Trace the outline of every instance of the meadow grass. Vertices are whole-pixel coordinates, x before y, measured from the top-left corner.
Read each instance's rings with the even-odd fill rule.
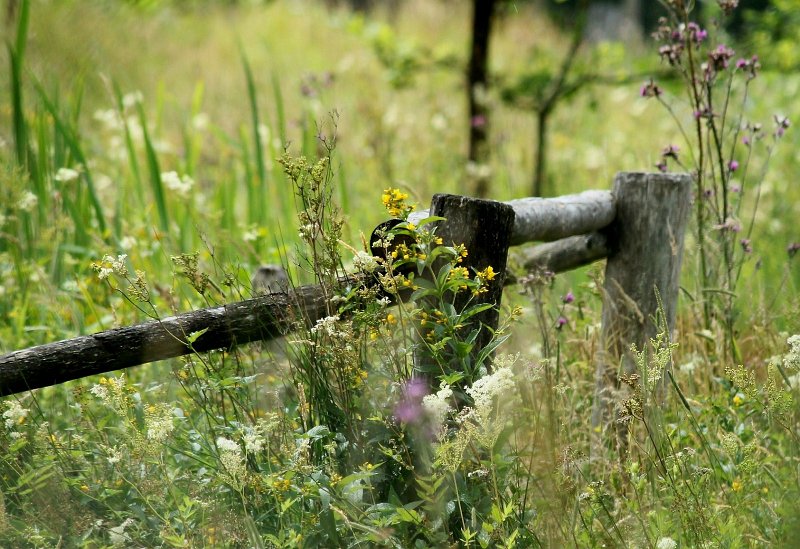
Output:
[[[604,436],[614,428],[590,429],[601,302],[602,265],[552,279],[533,277],[506,291],[501,351],[492,373],[466,358],[469,342],[455,326],[470,316],[419,293],[419,303],[393,309],[369,288],[349,288],[327,320],[273,344],[195,355],[3,399],[0,432],[0,541],[9,546],[224,546],[518,546],[723,547],[790,546],[799,538],[797,372],[800,367],[798,268],[785,249],[797,235],[798,192],[790,182],[798,163],[795,133],[788,131],[764,178],[737,302],[736,340],[742,366],[725,359],[721,324],[705,325],[698,311],[696,237],[687,236],[681,309],[673,345],[663,340],[640,359],[644,372],[670,365],[668,402],[662,407],[646,386],[636,395],[640,412],[629,419],[630,452],[620,456]],[[119,2],[28,2],[28,23],[7,23],[0,117],[0,352],[249,297],[249,274],[261,263],[286,264],[294,284],[332,280],[344,271],[374,269],[368,254],[360,253],[364,234],[412,201],[424,208],[434,192],[467,193],[464,77],[449,65],[466,57],[467,4],[409,1],[390,23],[304,1],[141,10]],[[554,194],[609,187],[616,171],[653,171],[664,147],[681,139],[673,121],[635,86],[595,86],[561,106],[554,116],[550,164]],[[492,96],[493,199],[527,196],[532,174],[534,120]],[[491,58],[498,73],[513,73],[539,56],[563,53],[567,39],[531,7],[502,18]],[[794,119],[800,77],[767,71],[754,81],[745,115],[768,125],[775,111]],[[410,254],[420,272],[434,270],[433,254],[448,258],[450,269],[430,292],[480,291],[482,280],[458,275],[459,251],[441,250],[424,227],[396,229],[416,240]],[[421,347],[440,363],[448,352],[458,356],[465,372],[443,371],[431,386],[418,387],[411,363]],[[647,53],[601,44],[590,61],[613,74],[639,67]],[[384,289],[419,284],[398,262],[395,276],[382,280]],[[442,61],[408,72],[422,58]],[[453,391],[472,406],[456,410]]]

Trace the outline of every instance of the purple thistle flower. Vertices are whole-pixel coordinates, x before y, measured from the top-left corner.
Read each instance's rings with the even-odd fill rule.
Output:
[[[666,160],[662,159],[660,162],[655,165],[655,166],[659,171],[663,173],[667,172],[667,164]]]
[[[486,116],[484,115],[476,115],[471,118],[471,123],[472,127],[477,128],[481,128],[485,126],[487,121]]]
[[[678,154],[680,150],[678,146],[670,144],[662,150],[662,156],[664,159],[671,158],[677,161],[678,159]]]
[[[737,184],[731,184],[730,187],[730,191],[734,193],[739,193],[741,190],[741,186]]]
[[[560,316],[557,321],[556,329],[561,329],[562,327],[568,323],[567,319],[563,316]]]
[[[751,143],[751,140],[749,136],[743,136],[741,142],[742,140],[742,144],[749,147]]]
[[[562,301],[566,304],[572,303],[575,299],[574,295],[570,290],[564,297],[563,295]]]
[[[740,239],[740,243],[744,252],[744,253],[748,254],[752,252],[751,240],[746,238]]]
[[[735,160],[731,160],[728,165],[730,172],[732,172],[736,171],[739,167],[739,163]]]
[[[775,136],[779,138],[784,136],[785,130],[790,127],[790,123],[789,119],[783,116],[774,115],[774,119],[777,126],[775,133]]]
[[[643,85],[640,90],[640,96],[647,98],[654,97],[658,97],[664,92],[652,79]]]
[[[734,55],[735,51],[723,44],[722,44],[709,53],[709,59],[713,67],[717,72],[728,68],[730,58],[731,59]]]

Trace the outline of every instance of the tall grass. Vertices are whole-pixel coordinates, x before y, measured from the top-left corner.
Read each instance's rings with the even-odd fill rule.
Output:
[[[424,384],[412,365],[423,351],[438,365],[468,347],[456,326],[470,314],[422,298],[396,309],[367,287],[341,289],[325,322],[313,327],[302,325],[284,341],[200,355],[6,398],[0,405],[0,543],[10,546],[269,546],[676,547],[791,546],[798,538],[797,408],[798,342],[797,266],[785,246],[800,239],[792,223],[797,193],[787,182],[797,166],[796,154],[776,157],[764,184],[753,232],[753,259],[742,268],[742,318],[736,335],[742,366],[722,361],[723,347],[688,307],[681,311],[678,330],[640,354],[641,379],[666,367],[670,393],[663,404],[647,384],[637,385],[626,416],[630,452],[623,456],[587,425],[594,390],[593,363],[598,344],[602,275],[598,267],[562,277],[520,276],[521,285],[505,293],[504,341],[493,371],[430,371]],[[457,53],[464,42],[463,5],[409,2],[389,34],[384,22],[324,10],[319,4],[274,2],[260,7],[138,11],[122,3],[22,2],[8,51],[10,74],[0,115],[0,138],[14,146],[0,147],[0,350],[5,351],[250,296],[249,275],[259,263],[285,263],[295,282],[332,282],[343,270],[373,273],[375,259],[362,251],[362,236],[392,213],[380,207],[382,191],[423,206],[433,192],[462,190],[465,130],[460,75],[446,71],[421,72],[410,89],[397,89],[371,52],[377,36],[402,36],[403,46]],[[597,88],[554,117],[554,181],[562,193],[607,186],[617,170],[651,169],[677,133],[633,88]],[[525,193],[531,164],[533,121],[497,105],[493,139],[498,200]],[[541,19],[521,5],[493,46],[496,66],[510,71]],[[397,229],[418,240],[409,256],[414,268],[382,280],[385,292],[397,284],[431,290],[421,279],[437,246],[426,226]],[[798,78],[769,74],[753,84],[752,95],[768,94],[793,118]],[[452,268],[436,282],[481,290],[474,272],[462,281]],[[558,48],[566,43],[553,27],[536,28]],[[140,32],[136,52],[117,37]],[[771,117],[748,104],[752,117]],[[94,31],[77,35],[82,20]],[[789,131],[786,150],[797,142]]]

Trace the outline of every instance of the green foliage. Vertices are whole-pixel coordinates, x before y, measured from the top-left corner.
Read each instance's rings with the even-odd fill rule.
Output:
[[[41,42],[24,39],[45,32],[68,58],[63,33],[80,35],[80,47],[106,33],[118,39],[127,11],[107,10],[101,17],[91,3],[52,3],[41,11],[23,1],[10,51],[7,103],[0,113],[8,145],[0,147],[0,347],[5,351],[250,297],[249,274],[261,262],[284,262],[294,283],[322,282],[331,297],[326,317],[310,325],[298,314],[296,330],[279,341],[201,354],[5,398],[0,403],[0,545],[11,547],[217,547],[461,547],[689,547],[788,546],[797,536],[797,390],[800,368],[795,265],[786,259],[796,192],[781,182],[798,168],[792,154],[776,160],[775,179],[766,182],[752,238],[760,260],[741,264],[741,321],[733,335],[742,360],[726,362],[718,326],[706,327],[691,306],[680,310],[677,334],[663,334],[634,354],[637,370],[619,397],[628,452],[614,450],[602,427],[589,426],[598,354],[602,277],[598,268],[568,278],[540,272],[518,276],[523,294],[508,290],[501,324],[489,346],[475,353],[484,286],[501,266],[476,272],[462,269],[470,251],[438,240],[434,219],[410,223],[411,195],[459,189],[460,114],[449,93],[460,77],[424,69],[428,51],[445,60],[463,32],[451,12],[435,12],[438,43],[362,19],[338,19],[310,6],[301,18],[280,2],[263,18],[256,7],[227,15],[260,28],[241,44],[267,43],[272,57],[297,54],[293,61],[267,66],[257,49],[229,50],[224,64],[210,60],[222,46],[208,15],[173,18],[159,6],[136,12],[136,28],[150,29],[176,59],[187,53],[172,40],[191,27],[216,47],[203,53],[218,75],[200,84],[183,73],[159,91],[146,78],[130,81],[111,70],[108,98],[92,80],[48,79],[69,64],[46,65]],[[589,102],[574,94],[569,112],[553,116],[553,169],[575,191],[620,169],[653,164],[665,129],[635,89],[611,88]],[[527,152],[514,143],[533,129],[529,120],[498,103],[497,166],[503,194],[524,194]],[[796,77],[755,79],[752,93],[770,93],[794,116]],[[382,250],[346,246],[348,230],[368,228],[388,216],[399,220],[379,234]],[[525,6],[519,20],[510,19],[494,50],[507,61],[518,51]],[[336,85],[322,78],[298,95],[291,86],[313,80],[293,71],[334,69]],[[314,30],[318,39],[310,46],[305,32],[283,32],[276,48],[261,25]],[[631,60],[606,44],[595,61],[613,67]],[[316,127],[331,97],[348,108]],[[89,35],[74,32],[75,16],[102,23]],[[531,64],[528,94],[546,78]],[[380,48],[386,68],[369,65],[373,48]],[[157,57],[136,54],[161,75]],[[239,91],[225,93],[214,87],[232,81]],[[140,64],[118,63],[133,74],[143,74]],[[339,53],[343,44],[354,51],[354,61]],[[467,306],[454,307],[455,296],[466,296]],[[367,81],[371,94],[357,101]]]

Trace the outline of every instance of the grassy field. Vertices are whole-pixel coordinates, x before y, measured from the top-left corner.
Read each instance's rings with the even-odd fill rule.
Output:
[[[12,547],[442,547],[791,547],[800,539],[797,386],[800,367],[799,265],[786,248],[799,241],[800,192],[792,181],[800,163],[794,127],[770,149],[777,116],[797,120],[800,77],[763,67],[743,104],[744,120],[763,123],[764,135],[732,178],[743,232],[731,237],[739,280],[735,287],[702,286],[697,224],[687,234],[678,329],[641,358],[643,371],[668,365],[675,376],[665,403],[642,385],[624,452],[613,443],[614,426],[590,427],[600,320],[602,265],[509,288],[505,293],[501,353],[491,374],[459,354],[461,312],[429,299],[392,309],[364,288],[341,297],[341,315],[274,344],[201,354],[3,398],[0,431],[0,545]],[[397,13],[362,16],[309,1],[207,3],[185,10],[167,1],[149,9],[115,1],[33,0],[4,22],[0,114],[0,353],[248,297],[250,275],[260,263],[284,263],[294,284],[331,281],[344,270],[370,270],[363,239],[395,209],[414,202],[424,209],[435,192],[468,193],[466,98],[461,70],[468,50],[469,6],[466,2],[408,0]],[[640,97],[642,82],[589,86],[559,106],[551,122],[549,195],[608,188],[619,171],[655,171],[665,146],[678,143],[685,163],[690,146],[659,101]],[[518,5],[499,18],[490,63],[499,83],[542,63],[556,66],[570,39],[529,5]],[[491,91],[492,199],[527,197],[533,173],[535,123],[531,113],[511,108]],[[656,45],[585,45],[576,69],[614,76],[661,70]],[[459,361],[463,372],[439,372],[432,387],[419,388],[411,375],[413,350],[421,345],[434,362]],[[442,252],[456,274],[442,278],[443,292],[480,291],[490,273],[458,278],[459,249]],[[422,228],[412,230],[419,269],[429,269],[436,239]],[[663,82],[680,121],[691,127],[692,114],[676,82]],[[731,323],[702,314],[712,295],[730,296]],[[710,230],[710,257],[720,259],[722,224]],[[458,398],[470,415],[453,409]]]

